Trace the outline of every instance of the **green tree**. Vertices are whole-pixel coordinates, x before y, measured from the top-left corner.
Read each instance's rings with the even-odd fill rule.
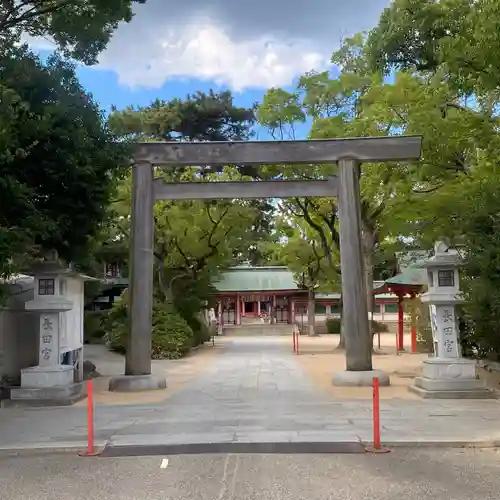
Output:
[[[109,125],[114,132],[128,139],[138,141],[236,141],[250,139],[253,134],[252,127],[255,121],[254,109],[235,106],[231,91],[215,92],[211,89],[208,93],[198,92],[183,99],[177,98],[167,101],[157,99],[148,106],[130,106],[123,110],[114,108],[109,118]],[[248,203],[253,207],[255,240],[263,241],[271,235],[273,206],[266,200],[253,200]],[[248,260],[254,264],[265,263],[269,256],[262,245],[253,244],[242,250],[242,260]],[[241,175],[256,178],[260,177],[260,171],[253,165],[235,165]],[[202,169],[197,173],[202,176],[209,176],[214,173],[222,173],[223,165],[212,165]],[[178,180],[187,170],[187,178],[191,175],[189,169],[179,168],[169,174],[168,180]]]
[[[230,91],[215,92],[211,89],[208,94],[201,92],[192,95],[188,95],[185,99],[175,98],[169,101],[157,99],[147,106],[130,106],[121,111],[113,106],[109,121],[110,127],[118,134],[130,137],[139,141],[158,140],[169,141],[175,140],[194,141],[213,141],[246,140],[252,135],[251,128],[255,120],[253,109],[234,106],[233,97]]]
[[[158,261],[162,263],[165,269],[195,279],[203,273],[216,274],[218,270],[240,260],[246,249],[257,241],[258,234],[254,230],[259,215],[249,200],[205,201],[192,200],[194,201],[163,201],[155,205],[155,255]],[[204,182],[214,180],[220,181],[242,179],[241,175],[234,169],[227,167],[223,173],[210,174],[205,177]],[[200,182],[196,169],[191,169],[184,172],[182,177],[183,181]],[[162,288],[167,298],[171,295],[169,284],[162,283]]]
[[[377,27],[370,33],[368,47],[370,65],[378,70],[389,71],[396,69],[416,70],[420,72],[433,72],[441,68],[446,72],[448,81],[455,87],[468,94],[482,95],[500,89],[500,64],[497,55],[500,44],[500,5],[497,0],[442,0],[438,2],[434,0],[395,0],[383,13]]]
[[[293,273],[298,286],[308,291],[308,336],[316,336],[315,325],[315,292],[325,286],[331,291],[333,287],[338,286],[339,280],[339,266],[332,266],[330,259],[331,258],[330,249],[326,253],[323,246],[318,242],[316,233],[302,217],[296,217],[288,210],[281,215],[277,225],[278,230],[285,241],[277,246],[276,251],[280,259]],[[335,259],[338,263],[338,254]]]
[[[272,89],[267,93],[258,109],[257,118],[262,124],[282,138],[285,134],[294,138],[296,124],[304,121],[307,117],[313,121],[309,138],[318,139],[371,135],[382,135],[375,124],[363,118],[363,98],[372,86],[380,83],[381,77],[369,74],[364,54],[364,36],[360,34],[346,40],[340,49],[332,55],[332,62],[342,68],[341,76],[333,76],[328,72],[310,72],[300,77],[296,93],[289,93],[280,89]],[[288,202],[288,206],[305,220],[314,232],[327,258],[332,262],[332,244],[338,251],[339,237],[337,229],[338,221],[338,212],[336,200],[330,199],[298,199]],[[363,199],[362,210],[363,236],[368,310],[372,309],[373,273],[373,254],[379,242],[379,227],[377,218],[384,207],[379,197],[368,196]],[[307,177],[319,178],[334,174],[337,168],[331,165],[317,165],[307,170]],[[287,170],[284,174],[289,178],[305,177],[301,166]]]
[[[6,0],[0,4],[0,49],[4,49],[14,42],[19,40],[22,34],[27,34],[33,37],[41,37],[53,39],[61,50],[68,56],[82,61],[88,64],[95,64],[97,56],[106,46],[121,21],[129,22],[133,17],[132,8],[134,4],[143,4],[147,0],[22,0],[18,1]]]
[[[6,124],[0,135],[0,274],[4,277],[26,263],[27,258],[47,250],[55,250],[64,260],[78,260],[87,249],[92,237],[98,233],[105,218],[109,201],[114,192],[117,179],[124,173],[128,160],[129,151],[126,142],[118,142],[103,121],[101,112],[90,94],[86,93],[77,80],[73,66],[54,55],[44,64],[24,48],[15,48],[0,56],[1,83],[7,91],[2,105],[8,112],[0,118],[1,125]]]

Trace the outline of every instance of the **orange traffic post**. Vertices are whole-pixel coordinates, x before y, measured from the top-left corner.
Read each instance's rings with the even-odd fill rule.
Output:
[[[417,353],[417,331],[415,327],[412,327],[411,330],[411,345],[412,353]]]
[[[373,379],[373,445],[375,449],[380,449],[381,445],[380,438],[380,409],[379,386],[379,380],[376,376]]]
[[[411,352],[416,354],[417,350],[417,327],[416,329],[417,324],[415,298],[416,297],[412,296],[411,305]]]
[[[404,296],[398,296],[398,322],[397,333],[398,337],[397,346],[398,351],[404,351]]]
[[[373,380],[373,445],[365,448],[366,452],[379,453],[386,453],[390,451],[388,448],[382,447],[381,443],[380,420],[380,400],[379,381],[378,377],[374,377]]]
[[[88,379],[87,384],[87,393],[88,409],[87,413],[88,425],[88,439],[87,450],[79,453],[80,456],[96,456],[101,453],[95,451],[94,435],[94,415],[93,392],[93,381]]]

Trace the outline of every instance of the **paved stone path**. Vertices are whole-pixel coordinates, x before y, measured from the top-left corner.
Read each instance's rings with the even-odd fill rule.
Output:
[[[223,339],[229,346],[204,373],[162,404],[135,406],[96,406],[96,439],[109,440],[112,446],[206,443],[305,442],[345,442],[370,441],[372,434],[371,402],[366,400],[332,401],[331,397],[314,387],[287,345],[277,337],[241,337]],[[447,442],[483,442],[500,441],[500,402],[493,400],[464,401],[384,400],[381,411],[382,439],[390,443]],[[0,448],[50,446],[67,446],[84,443],[86,434],[86,413],[84,408],[52,408],[48,409],[0,409]]]

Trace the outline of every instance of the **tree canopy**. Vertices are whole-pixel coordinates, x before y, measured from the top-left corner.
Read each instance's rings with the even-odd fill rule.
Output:
[[[157,99],[147,106],[130,106],[121,111],[113,107],[109,122],[111,128],[118,134],[131,137],[137,140],[181,140],[190,141],[194,140],[215,141],[242,140],[248,139],[251,135],[251,127],[255,121],[253,109],[234,106],[233,97],[230,91],[215,92],[211,89],[208,94],[201,92],[181,98],[175,98],[169,101]]]
[[[500,81],[500,65],[497,55],[497,50],[500,45],[500,4],[495,0],[395,0],[383,13],[376,28],[370,32],[368,51],[370,64],[375,69],[387,71],[394,69],[415,69],[420,72],[432,72],[438,69],[444,70],[450,83],[461,91],[478,95],[498,89]]]
[[[98,55],[106,46],[121,21],[130,22],[133,15],[132,9],[134,4],[144,4],[147,0],[21,0],[17,1],[7,0],[0,4],[0,44],[1,48],[21,39],[21,35],[25,34],[35,37],[41,37],[53,40],[64,54],[89,64],[96,63]]]
[[[56,55],[52,56],[44,63],[24,48],[12,49],[0,57],[1,84],[8,99],[2,100],[0,146],[0,274],[5,275],[30,252],[40,250],[56,250],[63,259],[74,260],[85,248],[91,237],[97,233],[105,215],[116,181],[128,165],[128,149],[126,143],[119,143],[104,123],[101,112],[91,96],[79,85],[73,66]]]

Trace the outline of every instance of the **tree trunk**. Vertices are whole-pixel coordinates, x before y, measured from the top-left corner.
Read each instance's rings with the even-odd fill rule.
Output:
[[[373,312],[373,289],[374,269],[373,256],[375,245],[375,240],[373,232],[363,224],[363,252],[365,272],[365,276],[366,296],[368,313]]]
[[[372,231],[363,223],[363,253],[365,272],[365,281],[366,293],[367,307],[369,318],[370,331],[373,345],[374,332],[372,322],[374,306],[373,286],[374,276],[374,267],[373,258],[375,246],[375,237]]]
[[[345,343],[344,326],[344,322],[342,309],[342,297],[341,297],[339,302],[340,310],[340,336],[339,343],[336,349],[341,351],[345,350]]]
[[[158,267],[158,277],[159,287],[164,296],[165,300],[167,303],[171,303],[173,298],[172,293],[171,286],[167,285],[165,282],[164,269],[163,264],[159,264]]]
[[[309,288],[308,291],[308,336],[316,336],[315,325],[315,293],[313,288]]]

